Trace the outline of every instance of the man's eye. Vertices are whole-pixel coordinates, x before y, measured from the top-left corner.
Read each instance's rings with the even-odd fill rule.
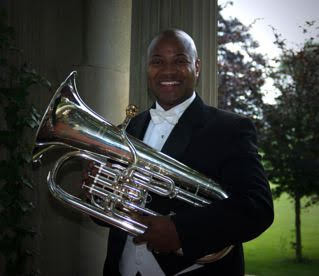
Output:
[[[158,59],[153,59],[155,60],[151,60],[150,63],[152,65],[158,65],[162,63],[162,61]]]
[[[175,62],[178,64],[187,64],[188,62],[188,60],[184,59],[179,59]]]

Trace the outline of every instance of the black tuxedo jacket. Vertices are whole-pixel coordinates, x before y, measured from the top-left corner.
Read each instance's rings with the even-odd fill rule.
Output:
[[[201,208],[192,207],[180,201],[168,199],[154,195],[148,207],[165,215],[172,211],[176,213],[172,218],[175,223],[182,245],[184,256],[180,257],[174,254],[158,254],[154,255],[164,272],[168,275],[173,275],[193,264],[196,259],[231,245],[236,245],[229,254],[220,260],[206,265],[202,268],[184,275],[244,275],[244,263],[242,243],[258,236],[271,225],[273,218],[273,208],[271,194],[267,180],[257,152],[255,128],[249,119],[205,105],[197,95],[193,102],[184,113],[174,128],[162,149],[162,152],[178,160],[219,183],[228,194],[229,198],[213,202],[210,206]],[[119,275],[118,266],[126,238],[126,232],[117,229],[111,228],[109,236],[107,256],[104,268],[104,275]],[[149,112],[145,111],[133,118],[127,129],[128,133],[142,140],[150,120]]]

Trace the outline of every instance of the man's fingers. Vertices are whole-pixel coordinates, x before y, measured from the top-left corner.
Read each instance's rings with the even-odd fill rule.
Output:
[[[146,243],[148,239],[147,240],[147,236],[145,232],[144,234],[142,234],[133,238],[133,242],[138,245],[141,244]]]
[[[90,169],[94,168],[95,162],[93,161],[89,161],[88,166],[89,170]]]
[[[98,173],[98,171],[99,173],[98,168],[94,167],[90,169],[89,168],[88,174],[91,176],[95,177]]]
[[[137,245],[145,244],[146,242],[146,246],[149,251],[153,251],[154,250],[154,246],[152,244],[149,240],[147,233],[145,235],[145,233],[143,234],[138,236],[133,239],[133,242]]]
[[[90,161],[86,167],[82,172],[82,179],[85,180],[89,180],[89,175],[94,175],[98,172],[96,168],[94,166],[94,162],[92,161]]]
[[[83,180],[87,180],[88,178],[88,173],[85,169],[83,172],[82,170],[82,178]]]
[[[153,216],[144,216],[136,212],[130,212],[130,215],[132,218],[140,223],[145,224],[143,225],[149,226],[151,225]]]
[[[174,252],[180,248],[181,248],[181,243],[178,236],[175,226],[173,222],[169,217],[159,216],[139,216],[140,222],[148,226],[148,227],[144,234],[138,236],[133,239],[134,243],[139,244],[146,243],[147,247],[149,250],[163,253]]]
[[[134,211],[132,211],[129,213],[130,217],[139,222],[141,222],[142,218],[141,220],[142,216],[140,214]]]

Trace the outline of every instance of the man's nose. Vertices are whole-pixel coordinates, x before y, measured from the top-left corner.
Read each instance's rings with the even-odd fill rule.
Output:
[[[167,63],[163,64],[161,72],[163,74],[175,74],[178,70],[177,65],[174,63]]]

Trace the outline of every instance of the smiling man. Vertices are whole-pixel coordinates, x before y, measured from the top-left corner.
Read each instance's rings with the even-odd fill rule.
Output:
[[[164,215],[159,217],[145,216],[139,219],[148,226],[147,232],[134,238],[120,230],[111,228],[109,236],[108,249],[103,275],[144,276],[175,275],[244,275],[244,261],[242,243],[257,237],[270,226],[273,220],[273,208],[270,190],[257,150],[255,128],[249,119],[205,105],[195,91],[200,69],[200,63],[195,45],[191,37],[181,30],[169,29],[156,36],[149,45],[147,63],[148,86],[157,100],[152,108],[134,117],[127,129],[128,133],[142,140],[152,147],[178,160],[219,183],[229,195],[227,199],[216,201],[207,207],[197,208],[177,200],[165,198],[152,194],[147,207]],[[198,265],[197,259],[215,252],[217,257],[214,262]],[[234,245],[226,256],[220,253],[224,248]]]
[[[151,90],[160,106],[165,110],[167,110],[181,103],[192,96],[199,75],[200,67],[200,60],[198,59],[197,52],[194,42],[186,33],[178,31],[166,31],[154,39],[151,43],[148,49],[148,62],[147,66],[148,80],[148,87]]]

